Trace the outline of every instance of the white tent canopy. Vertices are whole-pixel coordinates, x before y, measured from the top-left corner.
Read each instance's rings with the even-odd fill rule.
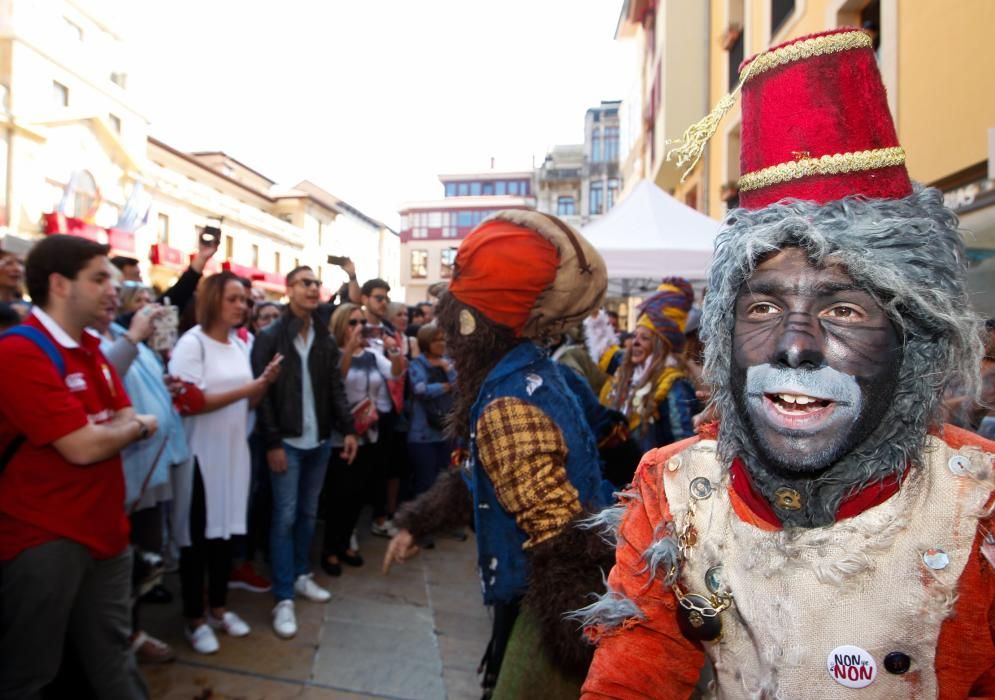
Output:
[[[703,279],[712,258],[713,242],[719,227],[719,223],[675,199],[648,180],[641,180],[629,194],[603,217],[583,228],[582,233],[601,254],[606,261],[609,279],[658,279],[665,276],[681,276],[693,281]]]

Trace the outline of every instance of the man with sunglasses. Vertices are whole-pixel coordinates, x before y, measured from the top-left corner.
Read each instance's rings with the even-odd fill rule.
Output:
[[[403,408],[403,389],[391,392],[395,410],[380,416],[378,448],[379,458],[375,461],[378,469],[377,500],[374,504],[374,515],[370,533],[382,537],[392,537],[398,533],[391,519],[398,504],[401,480],[405,475],[405,456],[406,432],[400,432],[399,418]],[[392,361],[400,352],[406,341],[402,329],[396,329],[387,319],[390,286],[384,279],[375,278],[366,281],[361,287],[361,298],[367,323],[363,335],[368,337],[371,350],[384,353]],[[407,359],[400,357],[406,373]],[[404,373],[397,380],[403,387]]]
[[[361,287],[361,301],[368,323],[367,328],[372,338],[382,339],[386,336],[392,336],[397,332],[386,318],[390,287],[386,281],[378,278],[367,280]]]
[[[330,593],[313,582],[308,555],[314,530],[319,497],[332,448],[329,440],[333,427],[346,436],[342,456],[349,464],[355,458],[358,443],[339,368],[339,350],[319,312],[321,284],[310,267],[300,265],[286,276],[288,304],[284,314],[257,335],[252,352],[253,369],[258,376],[278,353],[284,357],[281,373],[258,406],[256,431],[263,443],[270,472],[273,503],[270,552],[276,605],[273,611],[273,629],[279,637],[288,638],[296,634],[297,626],[293,600],[296,593],[317,603],[330,600]]]

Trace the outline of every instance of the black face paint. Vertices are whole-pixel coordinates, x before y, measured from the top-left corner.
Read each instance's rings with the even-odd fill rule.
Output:
[[[838,267],[815,268],[801,249],[789,247],[761,263],[737,295],[730,383],[740,416],[750,428],[753,447],[764,468],[776,473],[798,476],[820,472],[848,454],[877,428],[894,398],[901,361],[901,348],[897,331],[880,305],[870,294],[857,286],[845,271]],[[861,410],[855,421],[818,421],[816,412],[833,412],[832,396],[804,396],[796,388],[763,396],[765,411],[750,408],[746,387],[749,368],[766,366],[803,372],[829,368],[855,379],[861,393]],[[792,426],[805,421],[805,412],[813,413],[805,430]]]

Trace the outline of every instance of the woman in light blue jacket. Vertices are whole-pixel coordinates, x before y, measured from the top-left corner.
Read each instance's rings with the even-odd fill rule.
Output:
[[[446,468],[450,462],[451,443],[444,433],[444,422],[451,410],[456,378],[456,373],[451,361],[445,357],[445,342],[442,330],[433,324],[420,327],[417,336],[420,355],[410,362],[408,373],[411,390],[411,420],[407,444],[413,472],[413,489],[415,496],[428,490],[434,482],[438,473]]]

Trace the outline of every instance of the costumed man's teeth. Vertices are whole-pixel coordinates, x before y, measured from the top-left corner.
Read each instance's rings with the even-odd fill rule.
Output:
[[[819,399],[803,395],[778,394],[777,397],[782,401],[786,403],[805,405],[819,401]]]

